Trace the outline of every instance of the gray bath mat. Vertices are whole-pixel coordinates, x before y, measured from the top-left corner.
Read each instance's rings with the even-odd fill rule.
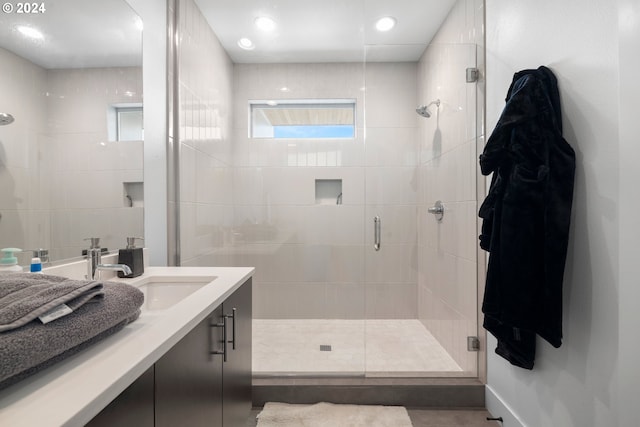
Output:
[[[257,417],[258,421],[257,427],[387,427],[413,427],[405,407],[395,406],[351,405],[324,403],[309,405],[278,403],[268,402]]]

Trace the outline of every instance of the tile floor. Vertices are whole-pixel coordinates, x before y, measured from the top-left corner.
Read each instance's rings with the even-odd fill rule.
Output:
[[[488,421],[486,418],[492,416],[485,410],[444,410],[410,409],[408,410],[413,426],[414,427],[500,427],[500,423],[493,421]]]
[[[253,326],[253,375],[330,374],[344,375],[389,376],[460,376],[464,374],[462,370],[419,320],[365,320],[307,319],[254,319]],[[320,351],[320,345],[331,345],[331,351]]]
[[[500,427],[499,423],[495,421],[487,421],[486,418],[491,415],[486,410],[445,410],[423,409],[409,409],[408,412],[414,427]],[[256,415],[260,412],[260,408],[254,408],[252,411],[245,427],[255,427],[257,424]]]

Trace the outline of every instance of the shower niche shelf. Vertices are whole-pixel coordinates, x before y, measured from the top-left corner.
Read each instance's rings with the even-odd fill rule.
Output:
[[[143,182],[123,182],[123,203],[124,207],[144,207],[144,197]]]
[[[342,179],[315,179],[315,203],[323,205],[338,205],[342,204]]]

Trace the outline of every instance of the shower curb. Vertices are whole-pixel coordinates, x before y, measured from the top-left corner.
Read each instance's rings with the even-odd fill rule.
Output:
[[[305,404],[323,402],[370,405],[397,405],[412,408],[485,408],[485,385],[475,379],[443,379],[355,378],[351,379],[319,378],[253,378],[253,406],[260,407],[267,402],[279,402]]]

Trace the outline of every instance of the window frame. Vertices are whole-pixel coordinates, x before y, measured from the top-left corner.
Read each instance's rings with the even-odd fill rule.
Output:
[[[297,139],[308,140],[320,140],[327,139],[331,140],[340,139],[357,139],[357,100],[354,98],[341,98],[319,99],[314,98],[312,99],[289,99],[267,100],[248,100],[248,135],[249,139],[279,140],[293,140]],[[353,130],[351,136],[338,136],[334,137],[328,136],[314,137],[310,136],[296,137],[281,137],[261,135],[256,133],[256,117],[254,113],[258,111],[283,108],[293,109],[332,108],[330,107],[341,108],[350,107],[352,110],[353,123],[345,125],[338,124],[332,125],[294,125],[301,127],[307,126],[315,129],[326,126],[350,126]],[[287,126],[285,125],[273,125],[269,124],[274,129],[279,126]]]
[[[136,141],[139,139],[122,139],[121,132],[122,132],[121,117],[121,113],[134,112],[139,112],[141,116],[141,137],[139,140],[144,140],[144,113],[142,105],[137,106],[115,106],[115,137],[115,141]]]

